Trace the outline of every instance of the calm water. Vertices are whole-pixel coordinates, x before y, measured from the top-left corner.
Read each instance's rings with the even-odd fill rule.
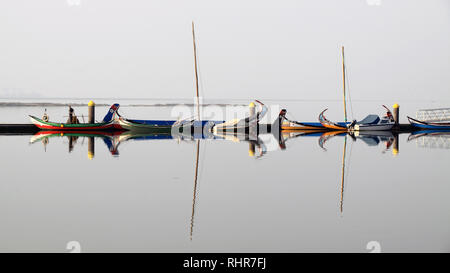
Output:
[[[366,247],[370,241],[378,241],[383,252],[450,251],[450,134],[413,136],[408,133],[398,136],[398,153],[393,152],[393,135],[365,137],[331,136],[285,134],[285,150],[272,135],[261,135],[254,155],[249,154],[249,142],[232,139],[200,140],[199,171],[198,183],[194,183],[197,141],[162,135],[157,139],[144,139],[131,135],[95,137],[95,155],[91,160],[88,156],[89,137],[71,138],[63,134],[40,139],[32,135],[14,136],[0,136],[1,178],[0,189],[0,252],[67,252],[67,242],[78,241],[83,252],[348,252],[370,252]],[[337,120],[342,114],[341,102],[295,101],[284,103],[268,100],[268,104],[287,108],[293,119],[315,121],[322,108],[329,107],[328,118]],[[131,118],[175,118],[179,116],[172,106],[130,106],[135,102],[116,100],[122,104],[121,113]],[[42,115],[44,107],[0,107],[1,123],[27,122],[27,114]],[[214,106],[221,114],[213,116],[217,119],[245,115],[248,101],[233,101],[233,107]],[[420,108],[446,107],[441,102],[412,102],[401,103],[402,122]],[[353,102],[355,117],[359,118],[368,111],[381,115],[380,102]],[[52,121],[62,120],[67,111],[65,106],[46,107]],[[107,107],[97,107],[97,119],[101,120]],[[77,114],[87,114],[87,107],[74,107]],[[345,143],[344,180],[342,184],[343,155]],[[138,101],[150,105],[156,101]],[[105,144],[111,142],[114,152]]]

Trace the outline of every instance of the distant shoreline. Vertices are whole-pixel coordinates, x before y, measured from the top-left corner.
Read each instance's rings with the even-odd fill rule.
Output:
[[[76,107],[81,106],[88,106],[84,103],[63,103],[41,102],[0,102],[0,107],[53,107],[72,106]],[[196,105],[193,103],[156,103],[154,104],[125,104],[120,106],[135,107],[172,107],[181,105],[194,107]],[[220,106],[248,106],[245,104],[237,104],[215,103],[210,103],[206,104],[200,104],[206,106],[213,106],[211,105]],[[112,104],[99,103],[95,106],[102,106],[107,107]]]

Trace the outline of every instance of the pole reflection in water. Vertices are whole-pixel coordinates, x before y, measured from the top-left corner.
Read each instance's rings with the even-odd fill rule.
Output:
[[[199,160],[200,144],[200,139],[196,140],[196,158],[195,163],[194,182],[194,188],[193,193],[192,210],[191,218],[190,231],[190,239],[192,242],[193,235],[194,221],[195,211],[195,207],[197,195],[197,191],[198,173]]]
[[[88,140],[88,158],[92,160],[94,158],[95,154],[95,138],[93,137],[89,137]]]
[[[395,134],[393,141],[393,146],[392,153],[393,155],[397,155],[399,152],[399,139],[398,134]],[[388,146],[387,149],[389,148]]]
[[[399,152],[399,143],[398,133],[393,133],[389,131],[378,131],[352,132],[332,131],[330,132],[325,132],[321,134],[318,140],[319,145],[324,151],[328,151],[327,150],[324,145],[331,138],[337,136],[343,136],[344,138],[343,151],[341,165],[340,197],[339,206],[339,210],[342,216],[344,205],[345,181],[347,180],[349,164],[350,158],[353,145],[351,145],[350,152],[350,156],[347,156],[347,136],[349,136],[353,139],[352,143],[360,140],[368,146],[377,146],[381,143],[385,143],[385,149],[381,152],[384,153],[389,150],[392,145],[394,151],[392,152],[395,157]]]
[[[344,194],[344,190],[345,172],[345,163],[346,157],[347,139],[347,135],[345,135],[344,138],[343,156],[342,159],[342,175],[341,180],[340,201],[340,209],[341,215],[343,212],[343,208]]]
[[[68,146],[69,150],[69,153],[72,152],[77,141],[78,137],[74,136],[67,136],[69,142]]]
[[[95,138],[101,138],[113,156],[119,156],[118,148],[121,143],[131,141],[155,141],[163,139],[178,139],[179,143],[195,141],[195,162],[194,179],[190,225],[189,238],[193,239],[195,220],[196,207],[198,196],[198,186],[200,147],[202,141],[230,140],[236,143],[243,142],[248,142],[248,154],[256,159],[263,157],[269,152],[283,150],[287,150],[286,141],[293,139],[301,139],[305,137],[314,137],[318,138],[318,145],[325,151],[327,151],[326,144],[331,138],[343,136],[343,143],[340,173],[339,196],[339,211],[342,217],[344,209],[344,196],[349,173],[351,153],[353,146],[353,142],[358,142],[363,143],[367,146],[377,146],[384,144],[383,153],[392,149],[392,154],[396,156],[399,152],[399,134],[388,131],[382,132],[348,132],[331,131],[325,132],[309,131],[281,132],[276,140],[274,135],[270,134],[258,134],[252,137],[248,134],[236,133],[229,133],[222,135],[215,135],[206,139],[202,136],[162,133],[134,133],[129,131],[115,132],[72,132],[40,131],[31,138],[30,142],[34,143],[39,141],[43,143],[45,150],[49,142],[49,137],[68,137],[69,152],[72,152],[80,137],[83,137],[83,144],[86,137],[88,141],[88,158],[93,159],[95,155]],[[422,147],[443,148],[450,148],[450,131],[419,131],[409,134],[408,141],[416,141],[418,145]],[[348,136],[352,139],[352,145],[348,145]],[[273,141],[277,143],[274,150]]]

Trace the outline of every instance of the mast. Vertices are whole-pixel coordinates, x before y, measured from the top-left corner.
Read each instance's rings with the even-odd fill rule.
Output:
[[[197,55],[196,50],[197,52],[195,38],[194,22],[192,20],[192,28],[193,42],[194,56],[195,72],[196,88],[196,92],[197,110],[197,116],[199,121],[200,119],[200,114],[199,97],[199,87],[198,78],[197,59]]]
[[[342,46],[342,64],[343,82],[343,93],[344,111],[344,122],[347,122],[347,117],[346,100],[346,86],[345,81],[346,77],[345,72],[345,67],[344,50],[344,46]]]
[[[200,145],[200,141],[198,138],[196,141],[196,160],[195,164],[194,185],[193,195],[192,208],[190,228],[190,239],[192,242],[194,224],[195,208],[197,193],[198,170],[199,166]],[[196,91],[197,113],[198,120],[200,121],[200,115],[199,92],[198,72],[197,63],[197,51],[195,39],[195,34],[194,23],[192,20],[192,31],[193,41],[194,59],[195,69]]]

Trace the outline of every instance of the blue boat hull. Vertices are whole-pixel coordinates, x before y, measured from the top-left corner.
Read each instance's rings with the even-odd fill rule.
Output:
[[[415,127],[423,129],[427,129],[440,130],[450,130],[450,126],[440,126],[428,125],[424,125],[415,123],[411,123],[412,126]]]
[[[407,117],[411,125],[412,126],[421,129],[441,130],[450,130],[450,124],[448,123],[439,124],[437,123],[430,123],[417,120],[410,117]]]
[[[153,126],[171,126],[176,122],[173,120],[129,120],[136,123],[138,123]]]

